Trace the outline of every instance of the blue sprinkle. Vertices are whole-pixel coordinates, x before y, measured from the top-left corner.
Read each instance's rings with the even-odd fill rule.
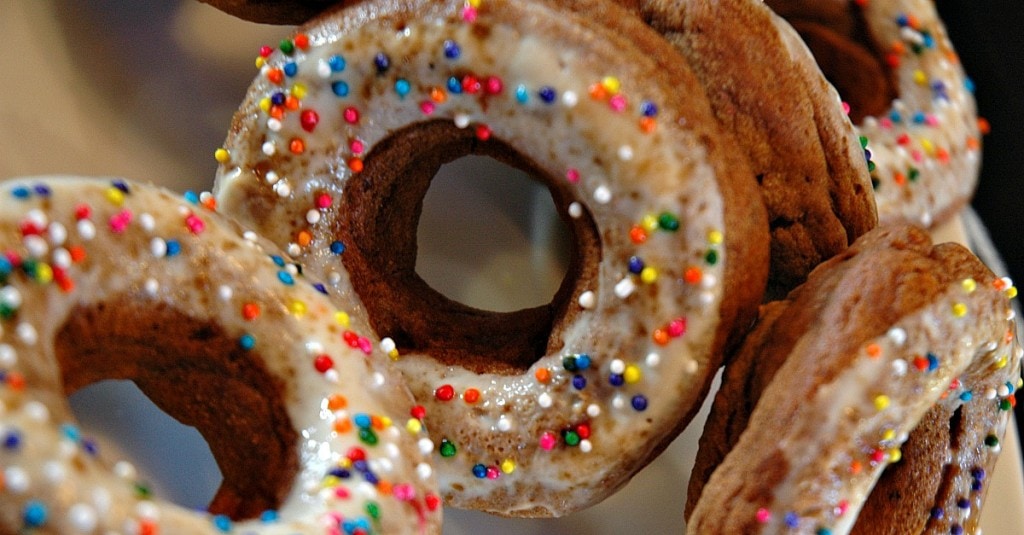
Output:
[[[264,523],[272,523],[277,521],[279,517],[278,512],[272,508],[261,513],[260,517],[260,521]]]
[[[331,84],[332,93],[339,97],[347,97],[349,93],[349,85],[344,81],[336,81]]]
[[[894,110],[889,112],[889,118],[893,123],[898,123],[902,122],[902,115],[897,111]]]
[[[487,474],[487,470],[485,465],[481,464],[476,464],[472,469],[473,475],[478,478],[485,478]]]
[[[970,401],[973,397],[973,393],[970,391],[965,391],[960,394],[959,399],[962,401],[966,402]]]
[[[289,77],[294,77],[297,73],[298,67],[295,62],[289,62],[285,64],[283,70],[284,74]]]
[[[61,425],[60,429],[62,434],[68,439],[76,443],[80,440],[81,436],[79,429],[74,425],[65,423]]]
[[[636,411],[640,412],[645,411],[648,405],[648,401],[646,397],[642,395],[638,394],[632,397],[631,402],[632,406]]]
[[[327,289],[325,285],[321,283],[315,283],[311,285],[313,286],[313,288],[317,290],[320,293],[324,295],[328,295],[328,293]]]
[[[964,531],[962,527],[959,525],[955,524],[951,527],[950,531],[951,535],[962,535]]]
[[[937,356],[932,353],[927,353],[928,365],[928,371],[935,371],[939,366],[939,360]]]
[[[986,472],[984,468],[978,467],[973,467],[970,472],[973,478],[979,481],[983,481],[986,477]]]
[[[328,473],[328,475],[338,478],[343,479],[347,479],[351,477],[351,472],[343,468],[337,467],[332,469]]]
[[[368,473],[368,468],[369,470],[368,463],[363,459],[353,461],[352,465],[355,470],[361,473]]]
[[[454,94],[462,94],[462,85],[460,80],[453,76],[447,79],[446,83],[446,87],[448,91]]]
[[[29,527],[39,527],[45,524],[48,516],[48,512],[45,504],[36,500],[27,501],[23,511],[23,520],[25,525]]]
[[[385,74],[390,67],[390,59],[388,55],[382,52],[380,52],[375,55],[374,60],[374,65],[376,69],[378,74]]]
[[[99,446],[94,439],[88,438],[82,439],[81,445],[82,449],[90,456],[96,456],[99,451]]]
[[[959,498],[957,501],[957,506],[961,509],[969,509],[971,505],[969,500],[966,498]]]
[[[449,39],[444,41],[443,46],[444,56],[449,59],[457,59],[461,54],[461,50],[459,46],[455,41]]]
[[[544,103],[549,104],[553,103],[557,96],[556,92],[554,88],[550,86],[544,86],[538,91],[538,95]]]
[[[26,187],[22,186],[18,186],[13,188],[11,192],[14,197],[18,199],[26,199],[31,195],[31,191]]]
[[[618,387],[624,385],[624,376],[621,374],[609,374],[609,383],[613,386]]]
[[[926,116],[923,112],[919,111],[915,112],[912,119],[915,124],[923,124],[926,120]]]
[[[9,275],[13,270],[13,266],[9,259],[3,256],[0,256],[0,276],[5,276]]]
[[[189,203],[194,204],[198,204],[199,200],[199,196],[192,190],[188,190],[184,192],[183,196]]]
[[[340,55],[332,55],[328,60],[328,65],[333,72],[340,72],[344,70],[346,66],[346,62],[344,58]]]
[[[792,512],[787,512],[784,517],[784,521],[787,527],[794,528],[798,527],[798,521],[799,519],[796,513]]]
[[[641,272],[645,266],[644,262],[639,257],[635,256],[631,256],[628,261],[628,269],[630,273],[637,274],[641,273]]]
[[[3,444],[3,448],[10,450],[16,450],[20,447],[21,443],[21,438],[20,434],[16,431],[9,431],[4,437]]]
[[[975,83],[972,78],[966,77],[964,81],[964,88],[969,92],[973,94],[976,88]]]
[[[229,517],[225,515],[217,515],[213,517],[213,524],[219,531],[227,533],[231,530],[231,521]]]
[[[575,375],[572,380],[573,387],[578,390],[582,390],[586,387],[587,381],[585,377],[581,375]]]
[[[658,112],[657,106],[653,102],[644,100],[640,106],[640,111],[643,116],[648,117],[655,117]]]
[[[126,194],[131,193],[128,184],[123,180],[115,180],[111,183],[113,187]]]
[[[584,370],[589,368],[591,363],[591,357],[587,354],[581,354],[577,356],[576,361],[576,365],[579,370]]]
[[[34,186],[33,190],[37,195],[45,197],[49,197],[52,192],[49,186],[43,183],[39,183]]]
[[[255,337],[250,334],[245,334],[240,337],[239,342],[240,347],[245,350],[250,350],[255,347],[256,341]]]
[[[271,104],[280,106],[284,104],[286,100],[286,95],[282,92],[276,92],[271,95]]]
[[[166,240],[166,257],[172,257],[178,255],[181,251],[181,247],[180,243],[176,240]]]
[[[933,37],[930,33],[926,32],[923,35],[923,45],[927,48],[934,48],[935,42]]]
[[[408,80],[401,78],[395,81],[394,87],[395,91],[399,96],[399,97],[404,98],[411,90],[411,85]]]
[[[271,255],[270,257],[276,266],[280,267],[284,267],[286,264],[284,258],[279,255]]]
[[[529,99],[529,93],[525,85],[519,84],[515,91],[515,97],[517,101],[521,104],[525,104]]]
[[[331,243],[330,248],[331,253],[338,255],[342,254],[346,248],[344,244],[340,241],[335,241]]]
[[[365,428],[370,427],[372,421],[369,415],[362,413],[354,415],[353,422],[357,427]]]
[[[904,14],[901,14],[897,16],[896,20],[897,24],[901,27],[905,27],[908,26],[909,22],[908,16]]]
[[[944,518],[944,510],[939,507],[933,507],[930,512],[931,518],[938,520]]]
[[[290,286],[294,284],[294,279],[291,274],[285,271],[278,271],[278,279],[283,283]]]

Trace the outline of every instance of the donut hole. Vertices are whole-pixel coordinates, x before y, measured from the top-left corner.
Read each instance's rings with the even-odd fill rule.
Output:
[[[191,317],[162,303],[145,303],[127,296],[76,307],[54,337],[54,348],[65,395],[69,397],[86,387],[110,379],[131,381],[156,407],[183,425],[194,427],[205,440],[223,478],[207,509],[237,519],[255,518],[265,511],[279,508],[298,474],[298,435],[287,416],[282,380],[270,374],[256,352],[244,350],[217,325]],[[175,467],[181,477],[192,480],[191,472],[202,467]],[[209,477],[205,470],[196,480]],[[121,437],[125,446],[128,437]]]
[[[832,84],[850,108],[850,117],[853,123],[860,124],[866,116],[880,116],[887,113],[892,103],[898,96],[898,85],[894,74],[886,62],[886,52],[872,35],[865,19],[863,9],[851,1],[845,5],[817,0],[767,0],[766,4],[790,23],[806,43],[823,74]]]
[[[558,218],[551,195],[546,187],[526,172],[486,156],[469,155],[443,165],[432,180],[423,202],[423,210],[418,225],[416,272],[427,284],[447,297],[470,307],[497,312],[508,312],[547,304],[552,301],[567,273],[570,247],[568,231]]]
[[[363,171],[349,179],[343,193],[334,230],[346,246],[342,260],[377,335],[393,338],[400,352],[425,354],[447,365],[459,365],[478,373],[521,374],[553,348],[561,347],[561,329],[572,322],[579,307],[571,305],[594,281],[601,254],[600,241],[593,219],[584,207],[579,217],[568,217],[569,206],[574,200],[565,181],[552,178],[536,162],[496,136],[480,139],[473,128],[459,128],[450,121],[430,121],[407,126],[376,144],[365,160]],[[456,162],[455,166],[481,164],[481,160],[458,161],[469,156],[485,157],[517,170],[547,186],[555,213],[562,217],[567,236],[565,274],[549,302],[510,311],[487,310],[454,300],[436,289],[417,272],[419,222],[430,185],[445,164]],[[522,200],[500,199],[505,207]]]

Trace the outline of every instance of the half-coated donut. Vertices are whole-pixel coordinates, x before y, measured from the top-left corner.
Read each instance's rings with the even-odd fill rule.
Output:
[[[409,415],[415,404],[382,350],[360,333],[366,328],[333,307],[323,294],[327,289],[305,277],[297,265],[254,236],[245,236],[206,206],[211,199],[185,199],[159,189],[118,180],[41,178],[11,180],[0,185],[0,464],[0,532],[51,534],[99,533],[164,534],[424,533],[440,531],[441,512],[435,477],[424,455],[432,447],[419,420]],[[204,435],[224,479],[207,512],[191,511],[152,495],[132,464],[112,458],[74,419],[65,396],[102,379],[131,379],[159,408]]]

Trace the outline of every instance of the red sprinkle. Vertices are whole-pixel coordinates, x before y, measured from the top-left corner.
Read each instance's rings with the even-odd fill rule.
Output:
[[[318,114],[315,110],[307,109],[300,114],[300,124],[303,129],[308,132],[313,132],[320,119]]]
[[[453,399],[455,395],[455,391],[453,386],[449,384],[445,384],[437,388],[434,393],[436,398],[441,401],[449,401]]]
[[[332,368],[334,364],[330,356],[322,354],[317,356],[314,360],[314,366],[317,371],[321,373],[324,373]]]

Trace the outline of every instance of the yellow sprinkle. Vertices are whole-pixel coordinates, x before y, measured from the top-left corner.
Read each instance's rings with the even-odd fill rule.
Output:
[[[230,153],[226,149],[222,148],[215,149],[214,156],[215,160],[219,163],[227,163],[230,159]]]
[[[883,394],[875,397],[873,401],[875,408],[880,411],[885,409],[889,406],[890,402],[890,398]]]
[[[289,305],[289,310],[294,316],[301,317],[305,315],[307,311],[307,306],[304,302],[296,300],[297,301],[292,301]]]
[[[1004,355],[996,362],[995,367],[996,369],[1000,369],[1004,368],[1008,364],[1009,358],[1009,357]]]
[[[301,83],[295,83],[292,87],[291,91],[291,95],[300,100],[302,100],[307,95],[308,91],[305,85]]]
[[[927,75],[921,70],[915,70],[913,76],[914,82],[920,85],[924,85],[928,82]]]
[[[638,382],[642,376],[640,369],[635,365],[629,364],[625,369],[623,373],[623,377],[626,383],[632,384]]]
[[[472,7],[475,8],[479,8],[480,4],[481,4],[482,0],[467,0],[467,4]]]
[[[40,263],[35,266],[35,270],[34,274],[37,282],[45,284],[52,282],[53,278],[53,269],[48,263]]]
[[[646,267],[641,270],[640,276],[641,280],[646,284],[650,284],[656,281],[658,277],[658,273],[656,269],[652,267]]]
[[[935,150],[935,147],[931,140],[924,138],[923,137],[920,141],[922,148],[927,153],[930,155],[934,154]]]
[[[653,232],[658,229],[659,226],[657,217],[654,215],[645,215],[641,221],[641,227],[649,232]]]
[[[1017,290],[1015,286],[1011,286],[1006,290],[1006,294],[1008,298],[1012,299],[1016,297],[1017,295]]]
[[[106,197],[108,201],[115,205],[119,206],[123,204],[124,200],[124,193],[119,189],[112,187],[106,190]]]
[[[901,460],[902,456],[901,448],[893,448],[888,451],[889,459],[889,463],[895,463]]]
[[[336,311],[335,314],[335,321],[340,325],[344,327],[348,327],[350,323],[350,319],[348,314],[342,311]]]
[[[267,112],[271,109],[271,101],[269,97],[264,97],[266,98],[260,99],[259,106],[262,112]]]
[[[516,466],[514,461],[510,459],[505,459],[501,464],[501,470],[506,474],[511,474],[515,470]]]
[[[390,417],[386,416],[381,416],[380,418],[380,422],[381,426],[380,429],[385,429],[392,426],[393,422],[393,421]]]
[[[265,64],[266,62],[265,58],[261,56],[257,56],[257,57],[254,62],[257,69],[261,69]]]
[[[886,441],[893,440],[895,437],[895,430],[891,429],[887,429],[883,434],[883,440]]]
[[[619,92],[621,88],[621,84],[618,78],[610,76],[606,76],[608,77],[603,78],[601,84],[609,94],[615,95]]]
[[[707,238],[708,242],[715,245],[720,244],[723,242],[724,237],[722,232],[717,230],[713,230],[708,232]]]
[[[406,427],[407,431],[413,434],[418,434],[422,429],[422,424],[419,420],[414,418],[410,418],[406,423]]]
[[[349,458],[345,457],[340,460],[339,460],[338,464],[340,468],[351,468],[352,466],[352,462]]]
[[[324,477],[321,483],[322,488],[332,488],[337,486],[341,484],[341,479],[337,476],[333,476],[327,475],[329,476]]]
[[[963,317],[968,313],[967,305],[963,303],[957,303],[953,305],[952,310],[953,315],[957,317]]]
[[[964,290],[968,293],[974,292],[977,287],[976,281],[972,278],[968,278],[963,280],[961,284]]]
[[[392,350],[388,352],[388,355],[391,360],[396,361],[399,359],[400,355],[398,350],[396,349],[392,349]]]

